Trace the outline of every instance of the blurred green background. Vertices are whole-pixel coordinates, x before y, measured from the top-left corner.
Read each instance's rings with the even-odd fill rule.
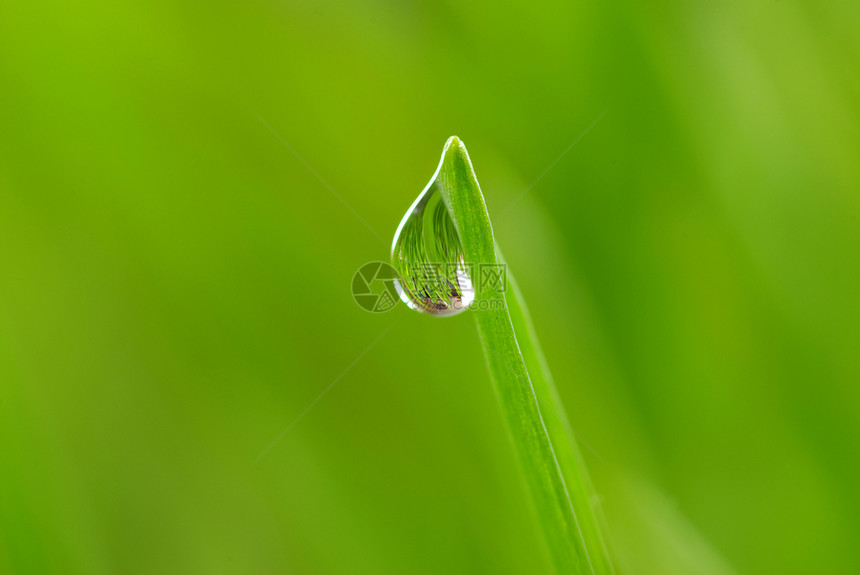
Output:
[[[549,571],[469,314],[439,321],[404,308],[375,316],[357,307],[350,293],[351,276],[364,262],[388,259],[391,237],[404,212],[432,175],[445,139],[455,133],[468,145],[500,243],[523,288],[538,331],[606,511],[622,573],[860,573],[860,224],[860,4],[844,1],[503,2],[126,1],[121,3],[10,1],[0,12],[0,573],[344,573],[538,573]],[[334,381],[335,385],[254,465],[256,458]]]

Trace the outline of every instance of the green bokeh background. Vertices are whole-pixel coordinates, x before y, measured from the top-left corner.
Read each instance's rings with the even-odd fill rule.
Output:
[[[542,573],[549,569],[468,313],[439,321],[399,307],[379,316],[360,310],[350,295],[351,276],[364,262],[387,259],[391,237],[404,212],[431,176],[446,138],[457,133],[469,148],[500,243],[521,284],[558,384],[606,511],[622,573],[859,573],[860,514],[860,4],[847,1],[470,2],[160,1],[11,2],[0,10],[0,573],[320,573]],[[254,460],[334,381],[335,385],[258,461]]]

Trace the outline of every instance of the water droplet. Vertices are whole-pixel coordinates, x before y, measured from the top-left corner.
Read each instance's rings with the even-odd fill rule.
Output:
[[[462,244],[454,223],[442,198],[435,176],[408,210],[395,234],[392,250],[392,263],[398,273],[395,286],[402,300],[412,309],[435,316],[451,316],[466,310],[473,301],[475,294],[464,258]]]

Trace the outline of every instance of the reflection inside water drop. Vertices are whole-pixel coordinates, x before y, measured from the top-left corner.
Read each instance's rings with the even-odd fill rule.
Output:
[[[452,219],[443,201],[434,179],[416,200],[404,217],[395,235],[392,251],[392,263],[398,273],[395,286],[402,300],[411,308],[434,316],[449,316],[465,311],[474,300],[474,291],[468,267],[465,263],[461,241]]]

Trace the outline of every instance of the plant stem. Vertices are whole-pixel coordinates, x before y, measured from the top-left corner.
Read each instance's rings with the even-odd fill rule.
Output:
[[[492,282],[481,281],[480,268],[488,265],[500,269],[491,225],[482,194],[465,147],[457,137],[451,137],[446,144],[437,177],[440,192],[459,233],[466,261],[474,265],[479,277],[475,278],[475,315],[490,374],[556,569],[560,574],[612,573],[611,564],[601,537],[597,517],[592,507],[591,486],[573,441],[567,432],[560,403],[536,341],[531,341],[530,322],[515,290],[500,294]],[[539,395],[561,419],[547,421],[540,412]],[[514,325],[522,334],[519,344]],[[492,305],[501,299],[502,305]]]

